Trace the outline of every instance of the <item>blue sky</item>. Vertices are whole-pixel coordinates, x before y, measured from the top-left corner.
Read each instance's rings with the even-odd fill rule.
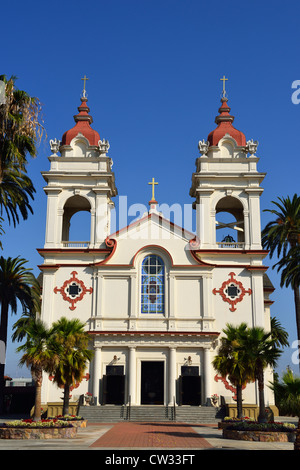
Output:
[[[109,142],[119,195],[127,195],[129,205],[137,202],[147,204],[150,197],[148,182],[153,176],[160,183],[156,192],[159,202],[190,204],[189,190],[198,152],[197,145],[215,126],[214,119],[218,112],[222,84],[219,79],[225,74],[229,79],[226,85],[231,112],[235,117],[234,125],[245,133],[247,139],[258,140],[259,171],[267,172],[261,203],[262,210],[271,207],[272,200],[299,192],[299,151],[300,106],[292,103],[292,83],[300,78],[299,45],[299,25],[300,3],[295,1],[239,1],[165,0],[57,1],[48,2],[5,2],[1,7],[2,52],[1,57],[1,73],[18,76],[18,87],[39,98],[42,103],[47,138],[41,141],[37,158],[29,161],[28,172],[37,190],[33,206],[34,214],[16,228],[5,226],[3,256],[23,256],[37,276],[42,259],[36,250],[44,245],[46,203],[41,172],[49,169],[49,139],[62,137],[63,132],[74,126],[73,115],[77,113],[82,89],[81,77],[87,76],[88,101],[94,121],[93,127]],[[272,311],[289,333],[291,344],[297,338],[293,297],[291,289],[280,289],[278,273],[270,269],[268,273],[276,289],[272,297],[275,302]],[[27,375],[27,371],[18,368],[14,344],[9,346],[6,372],[14,376]],[[291,362],[292,350],[288,349],[277,367],[280,374],[287,364],[299,371]],[[270,220],[270,215],[262,212],[262,227]],[[265,264],[272,266],[274,262],[267,259]]]

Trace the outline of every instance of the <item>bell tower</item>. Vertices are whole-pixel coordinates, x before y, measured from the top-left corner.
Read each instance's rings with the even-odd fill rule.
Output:
[[[111,209],[115,206],[111,199],[118,194],[115,184],[115,178],[112,168],[113,162],[107,154],[109,147],[108,141],[101,139],[99,133],[90,127],[93,121],[87,102],[87,96],[85,86],[81,98],[81,103],[78,109],[78,114],[74,115],[75,126],[64,133],[61,140],[51,140],[50,145],[52,153],[49,158],[50,164],[50,171],[42,173],[47,185],[44,189],[47,195],[47,215],[45,245],[45,249],[56,248],[100,248],[104,246],[106,237],[110,232]],[[87,211],[90,215],[89,229],[90,235],[88,240],[70,240],[70,226],[73,215],[81,211]]]
[[[208,136],[206,140],[199,141],[199,150],[201,155],[196,159],[196,170],[192,176],[192,186],[189,194],[195,198],[194,206],[197,211],[197,235],[200,249],[226,249],[261,250],[260,196],[263,191],[260,185],[266,175],[257,171],[257,164],[259,159],[256,155],[258,143],[252,140],[247,141],[244,133],[236,129],[233,125],[234,117],[230,113],[225,85],[225,77],[223,77],[223,90],[219,112],[215,119],[217,126]]]

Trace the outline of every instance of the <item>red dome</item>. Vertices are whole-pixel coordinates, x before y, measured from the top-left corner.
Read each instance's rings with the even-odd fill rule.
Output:
[[[75,115],[74,118],[76,125],[72,128],[64,133],[62,140],[62,145],[69,145],[73,138],[77,136],[80,132],[89,142],[90,146],[97,146],[100,139],[100,136],[98,132],[91,128],[90,124],[93,122],[92,116],[88,114],[90,110],[86,103],[88,99],[83,97],[81,100],[81,104],[78,108],[79,114]]]
[[[238,146],[246,146],[246,138],[244,134],[240,131],[235,128],[232,124],[234,117],[230,115],[230,109],[227,104],[228,99],[223,97],[221,100],[222,105],[219,109],[220,114],[216,117],[215,121],[219,126],[208,135],[208,141],[211,146],[217,146],[219,141],[227,134],[234,138]]]

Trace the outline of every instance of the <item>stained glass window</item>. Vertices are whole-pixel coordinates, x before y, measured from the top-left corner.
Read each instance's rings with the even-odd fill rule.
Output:
[[[149,255],[143,260],[141,278],[141,313],[150,314],[164,314],[165,276],[165,268],[162,259],[156,255]]]

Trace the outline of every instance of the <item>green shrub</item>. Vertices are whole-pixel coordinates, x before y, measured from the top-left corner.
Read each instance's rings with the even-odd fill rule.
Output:
[[[242,431],[249,431],[282,432],[292,432],[296,430],[296,425],[289,423],[276,422],[268,423],[260,423],[256,421],[249,422],[245,421],[241,422],[236,422],[231,424],[227,429],[237,430]]]

